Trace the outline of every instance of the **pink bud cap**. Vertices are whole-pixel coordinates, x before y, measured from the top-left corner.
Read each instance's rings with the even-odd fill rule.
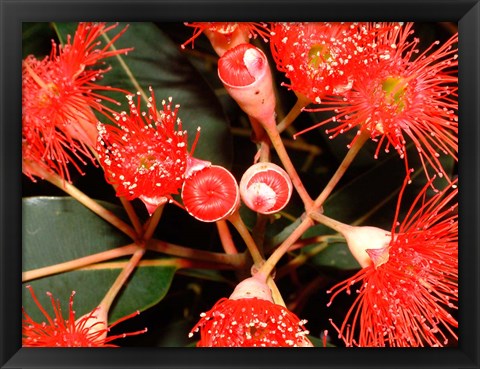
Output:
[[[376,227],[364,226],[360,227],[354,226],[348,226],[343,233],[351,252],[362,268],[368,267],[373,264],[377,267],[388,260],[388,248],[392,238],[391,233],[382,229]]]
[[[388,246],[377,249],[367,249],[365,250],[369,256],[376,268],[385,263],[388,262],[389,258],[389,248]]]
[[[151,215],[152,215],[159,206],[164,204],[168,201],[167,197],[163,196],[153,197],[149,197],[142,195],[138,197],[144,204],[150,216]]]
[[[211,166],[211,162],[195,158],[196,157],[188,156],[187,159],[187,165],[185,174],[185,178],[187,178],[191,176],[196,172],[205,168]]]
[[[104,342],[107,337],[108,328],[108,311],[102,304],[92,311],[76,319],[75,324],[78,330],[83,331],[87,330],[91,336],[95,336],[95,340],[98,342]],[[99,336],[96,336],[98,332]]]
[[[239,105],[245,113],[261,122],[269,120],[274,116],[275,108],[275,97],[273,89],[271,71],[265,54],[259,49],[250,44],[245,43],[237,46],[229,50],[219,59],[218,66],[218,74],[220,79],[228,92]]]
[[[208,222],[212,222],[228,218],[231,215],[238,209],[240,202],[240,197],[237,183],[233,175],[226,169],[220,166],[212,165],[193,172],[184,182],[182,190],[182,198],[185,208],[190,215],[201,221]]]
[[[251,166],[244,174],[240,182],[240,194],[242,199],[246,206],[255,211],[262,214],[273,214],[283,209],[289,201],[293,190],[293,186],[290,177],[282,168],[275,164],[267,162],[262,162]]]
[[[266,282],[263,281],[255,277],[251,277],[244,280],[237,285],[233,292],[228,299],[234,300],[250,298],[256,298],[269,301],[273,303],[272,293]]]

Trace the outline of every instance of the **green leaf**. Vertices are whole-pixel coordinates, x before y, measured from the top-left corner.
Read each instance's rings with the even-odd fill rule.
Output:
[[[22,234],[23,240],[23,271],[34,269],[78,258],[128,244],[132,242],[127,236],[120,232],[113,226],[70,197],[31,197],[23,199],[23,230]],[[99,201],[100,204],[126,221],[126,217],[121,207]]]
[[[48,266],[122,246],[132,242],[114,227],[70,197],[36,197],[23,199],[23,271]],[[63,312],[68,311],[68,300],[72,291],[76,292],[74,305],[77,317],[89,312],[98,305],[120,272],[123,264],[113,263],[99,269],[79,270],[46,277],[25,283],[31,285],[43,306],[51,313],[51,304],[45,293],[50,292],[60,300]],[[118,296],[110,312],[109,321],[114,321],[137,310],[144,310],[162,300],[169,288],[176,270],[175,264],[166,262],[161,266],[141,266],[136,269]],[[28,290],[23,289],[23,306],[36,322],[45,320],[29,295]],[[99,202],[105,207],[125,218],[121,208],[104,202]]]
[[[144,97],[149,97],[148,86],[153,88],[158,105],[172,96],[174,104],[180,104],[179,116],[182,121],[183,128],[187,130],[190,146],[194,139],[197,128],[201,127],[200,139],[195,152],[195,157],[210,161],[218,165],[230,167],[232,160],[232,139],[228,123],[220,104],[214,92],[199,73],[182,53],[178,45],[174,44],[154,23],[141,22],[129,24],[127,30],[115,43],[114,48],[119,49],[135,47],[127,54],[105,60],[112,68],[99,83],[117,88],[121,88],[135,94],[139,89]],[[55,27],[61,39],[65,39],[67,34],[74,34],[77,23],[55,23]],[[128,110],[127,101],[123,95],[118,93],[111,93],[113,97],[122,104],[121,109],[114,106],[115,110]],[[122,23],[106,35],[105,41],[109,40],[128,25]],[[146,101],[142,101],[143,110],[146,106]]]
[[[359,269],[360,267],[357,261],[350,252],[346,243],[333,242],[321,252],[315,255],[312,259],[312,263],[318,266],[329,267],[338,269],[347,270]]]

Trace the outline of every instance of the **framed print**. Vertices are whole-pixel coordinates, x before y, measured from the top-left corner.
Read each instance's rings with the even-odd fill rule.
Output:
[[[239,2],[235,1],[33,2],[1,0],[2,17],[1,188],[1,368],[71,367],[254,368],[407,367],[478,368],[478,185],[480,6],[477,1],[359,1]]]

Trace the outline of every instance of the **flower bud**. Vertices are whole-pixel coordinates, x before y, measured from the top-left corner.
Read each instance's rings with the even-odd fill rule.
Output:
[[[246,206],[255,211],[262,214],[271,214],[279,211],[284,208],[289,201],[292,194],[293,188],[290,178],[286,172],[280,167],[272,163],[266,162],[261,162],[250,167],[244,174],[240,182],[240,194],[242,199]]]
[[[245,113],[261,122],[271,119],[275,112],[275,96],[273,91],[271,71],[265,54],[259,49],[250,44],[241,44],[229,50],[219,59],[218,66],[218,74],[220,79],[228,92],[239,105]]]
[[[182,188],[182,198],[184,206],[188,213],[200,221],[209,222],[213,222],[227,218],[238,209],[240,202],[240,198],[238,185],[233,175],[226,169],[220,166],[212,165],[199,170],[193,171],[186,179]]]
[[[188,337],[192,337],[195,332],[200,332],[201,337],[197,347],[313,347],[307,336],[310,332],[305,328],[306,320],[300,320],[295,314],[284,307],[273,303],[271,292],[266,282],[255,277],[251,277],[239,283],[230,297],[221,299],[214,305],[210,311],[201,314],[201,318],[191,331]]]
[[[273,303],[272,293],[266,282],[263,281],[255,277],[251,277],[244,280],[237,285],[233,292],[228,299],[234,300],[252,298],[256,297],[260,299],[269,301]]]
[[[187,178],[191,176],[196,172],[211,166],[211,162],[199,159],[189,155],[187,158],[187,164],[185,174],[185,178]]]
[[[382,229],[376,227],[366,226],[359,227],[357,226],[348,226],[342,233],[346,240],[349,248],[351,252],[362,268],[368,267],[373,263],[376,268],[388,261],[389,254],[388,253],[389,245],[392,238],[391,233]]]
[[[108,328],[108,311],[103,305],[99,305],[99,306],[90,312],[78,318],[75,322],[76,329],[87,334],[91,337],[94,338],[95,342],[100,343],[105,342],[107,336]]]

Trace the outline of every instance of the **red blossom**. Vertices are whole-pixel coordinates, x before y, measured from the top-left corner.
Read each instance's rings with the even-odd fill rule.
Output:
[[[268,41],[269,36],[270,36],[267,24],[255,22],[205,22],[188,22],[184,25],[194,28],[193,36],[180,46],[184,49],[189,43],[194,44],[194,40],[203,33],[209,38],[213,47],[219,56],[222,56],[225,51],[242,43],[248,43],[250,39],[255,38],[258,36],[262,37],[264,41]]]
[[[366,27],[365,23],[274,23],[271,30],[270,43],[273,57],[279,71],[284,72],[290,83],[285,85],[297,93],[307,97],[312,103],[320,103],[325,95],[341,95],[352,87],[356,74],[371,55],[366,47],[373,39],[378,30],[373,28]]]
[[[125,28],[103,46],[100,46],[100,38],[118,25],[107,26],[103,23],[80,23],[72,40],[69,35],[65,44],[61,46],[52,41],[52,50],[50,55],[39,61],[32,55],[27,56],[22,63],[22,140],[23,172],[33,180],[36,173],[28,163],[33,162],[48,170],[51,170],[70,181],[68,166],[69,162],[81,173],[80,165],[86,164],[82,157],[93,159],[87,146],[95,146],[96,136],[95,125],[97,121],[93,109],[108,116],[111,110],[104,105],[102,101],[116,102],[100,93],[106,91],[119,91],[118,89],[102,86],[97,83],[110,68],[100,66],[104,59],[127,52],[132,49],[109,50],[115,41],[125,32]]]
[[[172,101],[162,103],[164,109],[158,112],[153,90],[150,89],[151,95],[148,99],[148,113],[140,113],[140,93],[136,105],[132,95],[128,96],[130,113],[123,112],[114,116],[119,126],[98,123],[98,130],[99,134],[97,148],[99,159],[105,171],[107,181],[116,186],[117,196],[124,196],[129,200],[140,198],[145,204],[150,214],[160,205],[171,199],[173,195],[178,193],[184,181],[188,155],[186,131],[182,130],[182,122],[177,116],[179,105],[172,106]]]
[[[192,330],[189,336],[192,337],[194,332],[200,331],[201,338],[197,345],[199,347],[308,347],[312,345],[306,336],[309,332],[304,327],[306,321],[300,319],[286,308],[273,302],[270,290],[266,284],[254,277],[241,281],[229,298],[221,298],[210,311],[201,314],[201,319]]]
[[[458,322],[451,314],[451,310],[457,308],[458,298],[458,189],[455,181],[428,200],[424,200],[430,183],[420,192],[401,224],[397,225],[398,205],[389,246],[383,250],[367,250],[374,263],[360,270],[357,274],[333,287],[334,292],[329,305],[340,292],[345,291],[350,294],[353,287],[358,295],[349,310],[340,328],[332,323],[347,346],[374,347],[396,347],[443,346],[448,344],[449,337],[457,339],[455,330],[458,326]]]
[[[297,316],[283,307],[268,301],[256,298],[250,298],[234,300],[221,298],[210,311],[201,315],[201,319],[191,332],[195,332],[200,329],[201,337],[197,347],[286,347],[305,346],[305,335],[309,333],[304,328],[305,321],[300,320]]]
[[[297,134],[300,134],[333,121],[334,127],[326,131],[331,139],[352,129],[368,131],[372,139],[378,143],[375,155],[375,159],[383,147],[386,153],[393,147],[404,160],[408,177],[410,172],[406,150],[407,138],[415,145],[426,175],[430,178],[429,170],[433,170],[439,176],[449,178],[440,161],[440,154],[447,155],[458,161],[458,94],[458,68],[457,53],[458,33],[444,43],[435,42],[426,50],[419,55],[418,46],[419,38],[411,38],[413,24],[409,23],[404,26],[387,27],[388,31],[379,34],[375,41],[370,47],[375,58],[371,58],[357,75],[352,89],[342,98],[327,98],[323,100],[323,107],[308,110],[333,112],[334,116],[323,121]]]
[[[53,312],[53,317],[48,313],[38,300],[31,286],[27,286],[35,303],[47,320],[40,323],[35,322],[27,313],[23,308],[22,333],[22,345],[25,347],[118,347],[110,342],[118,338],[145,333],[146,329],[140,331],[111,336],[107,336],[110,329],[123,321],[139,314],[137,311],[109,325],[107,324],[106,317],[102,317],[101,308],[99,307],[87,314],[77,319],[75,317],[75,312],[73,309],[73,298],[76,292],[72,292],[69,301],[68,319],[63,317],[59,300],[55,300],[52,294],[47,292],[52,304]]]

